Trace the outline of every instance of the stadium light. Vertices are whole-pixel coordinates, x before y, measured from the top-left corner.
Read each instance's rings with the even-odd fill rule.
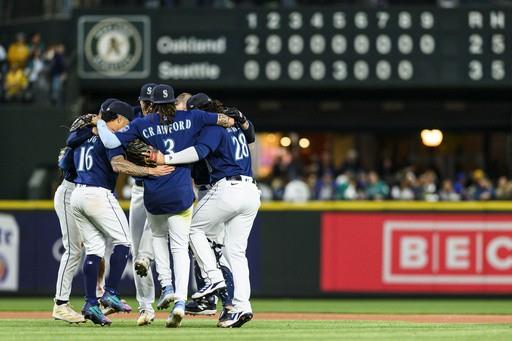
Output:
[[[308,148],[310,145],[310,140],[307,138],[301,138],[299,141],[299,146],[304,149]]]
[[[422,141],[423,144],[428,147],[437,147],[442,143],[443,139],[443,133],[438,129],[423,129],[420,134]]]
[[[280,141],[281,146],[286,147],[290,146],[291,144],[291,140],[290,138],[285,136],[286,137],[282,137]]]

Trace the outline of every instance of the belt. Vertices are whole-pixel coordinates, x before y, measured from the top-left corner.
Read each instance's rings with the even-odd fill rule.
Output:
[[[228,181],[239,181],[252,182],[253,184],[257,184],[256,180],[253,179],[253,178],[246,176],[237,175],[235,176],[229,176],[224,178]]]
[[[144,180],[135,180],[135,185],[141,187],[143,187],[144,182],[142,181]]]

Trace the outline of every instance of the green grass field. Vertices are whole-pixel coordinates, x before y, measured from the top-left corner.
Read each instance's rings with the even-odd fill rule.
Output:
[[[247,324],[242,328],[229,330],[216,328],[213,320],[187,318],[180,329],[164,329],[162,320],[155,321],[153,325],[146,327],[136,327],[133,318],[113,316],[113,326],[101,328],[88,323],[84,325],[69,325],[60,321],[19,319],[15,320],[0,320],[0,340],[122,340],[161,340],[167,338],[174,340],[236,340],[291,339],[316,340],[320,339],[369,340],[441,340],[512,340],[512,326],[505,324],[455,324],[445,323],[439,324],[381,321],[274,321],[257,319]],[[343,313],[398,314],[512,314],[512,300],[495,299],[335,299],[333,300],[254,300],[253,307],[257,317],[257,312],[298,312]],[[0,298],[0,311],[51,311],[52,299],[30,298]],[[81,299],[76,297],[72,301],[76,307],[81,307]],[[131,305],[136,306],[134,302],[130,301]]]

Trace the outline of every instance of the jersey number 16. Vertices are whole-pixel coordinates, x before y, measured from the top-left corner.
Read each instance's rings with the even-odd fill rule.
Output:
[[[77,170],[80,171],[89,170],[92,168],[93,164],[93,159],[91,155],[90,154],[91,150],[95,147],[91,146],[90,147],[86,149],[86,147],[81,147],[80,154],[79,164]]]
[[[235,146],[235,158],[237,161],[249,157],[249,151],[245,135],[243,133],[239,133],[238,137],[232,136],[232,141]]]

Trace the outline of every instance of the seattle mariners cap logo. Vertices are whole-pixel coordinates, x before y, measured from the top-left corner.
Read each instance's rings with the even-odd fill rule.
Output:
[[[164,89],[163,92],[163,96],[164,98],[168,98],[168,90]]]
[[[86,37],[84,46],[86,59],[97,72],[110,77],[114,77],[123,75],[127,73],[135,67],[141,58],[143,49],[141,35],[134,25],[128,21],[122,18],[110,17],[100,21],[90,29]]]
[[[146,93],[147,95],[151,95],[152,91],[152,87],[151,86],[146,89]]]

